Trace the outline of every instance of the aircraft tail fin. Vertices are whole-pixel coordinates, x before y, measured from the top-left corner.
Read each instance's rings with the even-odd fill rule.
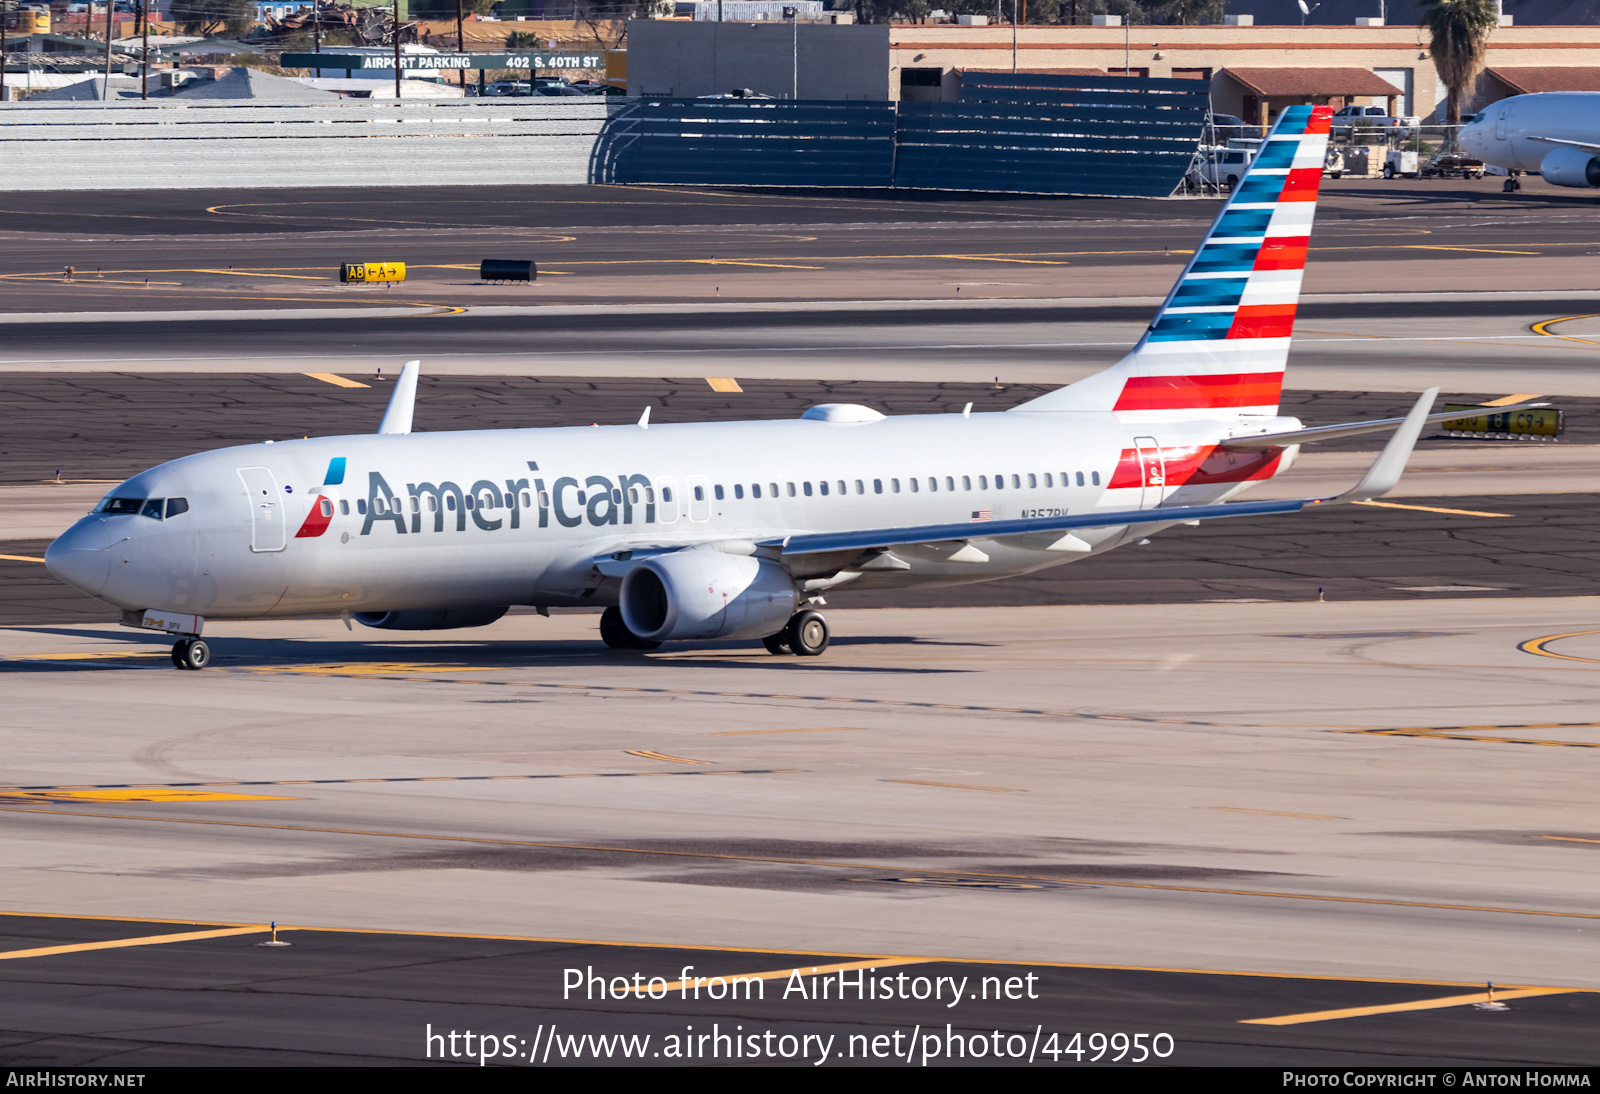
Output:
[[[1276,414],[1323,166],[1332,112],[1328,106],[1287,106],[1138,343],[1119,363],[1100,373],[1014,408],[1020,411],[1084,411],[1141,413],[1154,418]]]

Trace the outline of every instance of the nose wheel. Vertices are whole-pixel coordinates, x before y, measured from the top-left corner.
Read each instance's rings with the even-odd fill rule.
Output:
[[[193,670],[203,669],[209,665],[211,655],[207,643],[199,639],[183,639],[173,645],[171,655],[174,664],[178,669]]]

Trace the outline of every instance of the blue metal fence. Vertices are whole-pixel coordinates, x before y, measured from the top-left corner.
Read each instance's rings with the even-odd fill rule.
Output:
[[[895,104],[888,102],[791,101],[763,99],[649,99],[630,104],[607,121],[597,142],[591,169],[591,181],[624,183],[884,187],[892,185],[895,137]]]
[[[1187,173],[1199,144],[1209,97],[1209,81],[969,72],[965,74],[959,103],[909,102],[900,103],[895,186],[912,188],[1167,197]]]
[[[1130,196],[1167,196],[1179,185],[1198,147],[1209,93],[1207,81],[985,73],[965,73],[960,102],[845,102],[754,99],[644,99],[623,105],[604,125],[591,162],[591,181],[621,183],[881,187]]]

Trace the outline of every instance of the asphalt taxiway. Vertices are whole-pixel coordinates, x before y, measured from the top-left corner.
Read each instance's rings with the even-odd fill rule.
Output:
[[[931,201],[867,195],[585,190],[511,194],[473,207],[462,193],[375,194],[381,224],[359,224],[349,194],[150,195],[109,202],[95,233],[80,202],[41,197],[1,256],[0,651],[6,852],[0,866],[0,1061],[32,1064],[424,1061],[426,1026],[515,1034],[517,1054],[548,1033],[668,1035],[711,1020],[805,1035],[886,1036],[909,1028],[1170,1034],[1180,1063],[1591,1063],[1599,833],[1590,822],[1600,661],[1597,379],[1591,202],[1532,187],[1521,202],[1474,185],[1342,184],[1324,199],[1284,406],[1310,424],[1401,414],[1427,385],[1465,403],[1537,393],[1567,411],[1559,442],[1423,441],[1401,490],[1381,504],[1168,531],[1143,545],[1025,579],[906,597],[840,595],[828,609],[837,641],[822,659],[775,658],[746,642],[609,652],[588,613],[514,614],[481,631],[395,634],[315,620],[208,624],[214,667],[178,673],[160,639],[111,625],[110,610],[51,581],[38,561],[49,535],[115,481],[158,461],[218,445],[372,430],[400,362],[424,356],[419,429],[610,423],[790,417],[817,401],[864,402],[890,412],[1002,409],[1110,363],[1133,341],[1215,204]],[[934,976],[1039,975],[1044,995],[943,1018],[926,1001],[801,1013],[784,1004],[594,1004],[556,997],[568,966],[648,975],[780,973],[867,962]],[[1319,493],[1350,484],[1381,437],[1311,451],[1275,489]],[[516,244],[553,272],[532,288],[479,287],[469,275],[485,247]],[[392,292],[338,289],[327,264],[362,257],[412,260],[418,279]],[[1476,1009],[1493,980],[1509,1010]],[[273,920],[291,947],[258,947]]]
[[[21,1041],[60,1044],[63,1063],[109,1047],[200,1060],[236,1045],[252,1054],[305,1052],[419,1058],[421,1022],[463,1026],[499,1009],[508,1032],[555,1019],[576,1033],[631,1029],[605,1008],[558,1006],[553,966],[579,963],[649,976],[669,969],[662,956],[576,943],[633,943],[704,950],[671,962],[727,974],[883,958],[1034,967],[1060,995],[1022,1011],[986,1011],[978,1024],[1171,1027],[1205,1061],[1568,1061],[1585,1056],[1597,930],[1589,793],[1600,740],[1591,714],[1600,656],[1592,597],[1507,600],[838,611],[830,654],[810,663],[724,643],[635,655],[602,652],[582,616],[511,617],[482,635],[349,636],[337,622],[217,624],[213,670],[178,674],[152,638],[112,627],[11,628],[0,633],[6,687],[6,902],[7,998],[1,1023],[17,1059],[38,1059]],[[81,944],[250,925],[254,935],[126,949]],[[1557,993],[1495,1015],[1472,1009],[1486,983]],[[925,1014],[891,1008],[828,1012],[832,1028],[915,1023]],[[27,919],[32,913],[175,920],[196,926]],[[722,1020],[785,1021],[793,1009],[710,1008]],[[293,927],[294,950],[255,949],[267,920]],[[1250,1019],[1353,1010],[1286,1029],[1245,1024]],[[1422,1016],[1361,1009],[1416,999],[1444,1000]],[[646,1033],[707,1013],[680,1008],[648,1019]],[[328,1025],[325,1038],[298,1036],[312,1017]],[[423,934],[513,936],[455,943]]]

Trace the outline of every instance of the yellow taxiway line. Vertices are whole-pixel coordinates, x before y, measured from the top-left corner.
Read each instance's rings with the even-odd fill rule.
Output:
[[[259,926],[245,926],[86,943],[70,944],[0,952],[0,960],[9,960],[39,957],[70,953],[144,946],[253,934],[267,933],[270,928]]]
[[[1241,1020],[1241,1024],[1280,1026],[1293,1025],[1375,1015],[1448,1008],[1489,1002],[1491,998],[1486,990],[1470,994],[1450,996],[1402,1003],[1330,1010],[1256,1019]],[[1573,993],[1577,989],[1559,988],[1526,988],[1522,989],[1496,990],[1493,994],[1492,1001],[1498,1001]]]

